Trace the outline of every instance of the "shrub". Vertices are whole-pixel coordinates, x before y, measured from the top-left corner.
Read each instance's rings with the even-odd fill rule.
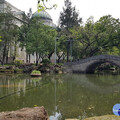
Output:
[[[58,65],[63,66],[65,64],[63,63],[58,63]]]
[[[31,74],[41,74],[41,72],[37,70],[33,70]]]
[[[17,66],[19,66],[23,64],[23,61],[21,60],[15,60],[14,64]]]
[[[51,63],[52,62],[48,59],[43,59],[42,63],[45,65],[47,65]]]
[[[23,69],[15,69],[14,72],[17,73],[23,73]]]

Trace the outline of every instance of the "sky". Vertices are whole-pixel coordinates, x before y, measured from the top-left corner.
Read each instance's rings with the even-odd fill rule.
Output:
[[[99,20],[99,18],[105,15],[109,15],[109,14],[113,16],[115,18],[120,18],[120,0],[71,0],[73,6],[77,6],[76,7],[79,12],[79,17],[82,17],[84,24],[86,20],[91,16],[95,17],[94,18],[94,22],[95,21]],[[6,0],[10,3],[21,10],[26,12],[26,14],[29,10],[29,8],[32,8],[33,14],[36,10],[37,12],[37,0]],[[47,11],[51,16],[53,20],[53,21],[56,25],[58,23],[59,15],[60,17],[60,12],[62,12],[64,5],[64,0],[49,0],[48,5],[48,6],[53,4],[57,4],[58,5],[57,9],[54,9]]]

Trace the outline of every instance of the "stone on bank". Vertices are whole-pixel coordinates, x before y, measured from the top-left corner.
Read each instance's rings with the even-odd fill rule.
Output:
[[[0,120],[48,120],[48,114],[44,107],[43,106],[41,107],[28,108],[24,108],[16,111],[8,112],[1,112],[0,115]]]

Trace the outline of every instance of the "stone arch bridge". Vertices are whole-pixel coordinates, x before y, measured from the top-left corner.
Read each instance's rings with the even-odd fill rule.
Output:
[[[98,55],[100,56],[95,56],[84,59],[78,61],[65,63],[65,70],[66,72],[81,73],[94,73],[96,67],[103,63],[110,63],[117,66],[118,67],[120,67],[120,56],[106,55]]]

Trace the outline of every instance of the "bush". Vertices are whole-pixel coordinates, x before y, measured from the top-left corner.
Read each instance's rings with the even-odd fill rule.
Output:
[[[17,73],[23,73],[23,69],[15,69],[14,72]]]
[[[23,64],[23,61],[21,60],[15,60],[14,64],[17,66],[19,66]]]
[[[33,70],[31,74],[41,74],[41,72],[37,70]]]
[[[63,63],[58,63],[59,66],[63,66],[65,64]]]
[[[48,59],[43,59],[42,63],[45,65],[47,65],[51,63],[52,62]]]

